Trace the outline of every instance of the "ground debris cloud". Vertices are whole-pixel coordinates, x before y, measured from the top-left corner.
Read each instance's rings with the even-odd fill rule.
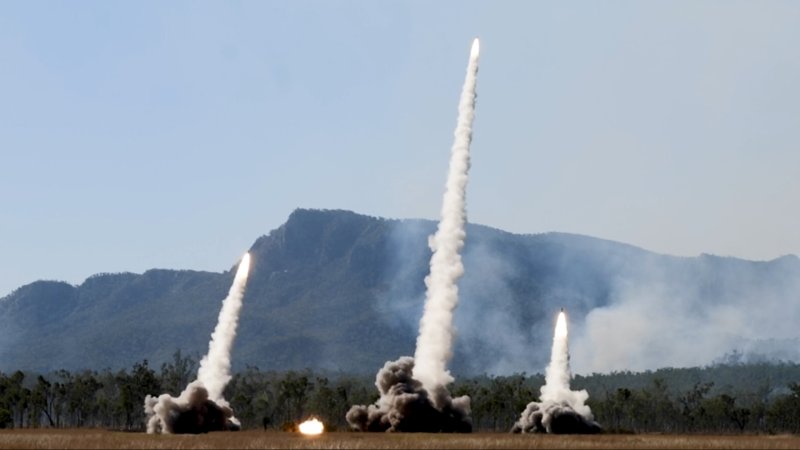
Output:
[[[375,383],[380,393],[380,398],[375,405],[355,405],[347,412],[346,419],[353,428],[361,431],[420,432],[470,432],[472,428],[470,413],[470,400],[467,396],[452,398],[446,390],[438,392],[440,408],[435,407],[428,391],[412,375],[415,360],[411,357],[406,356],[394,361],[387,362],[377,375]]]
[[[572,391],[569,384],[571,377],[569,362],[568,332],[566,316],[563,309],[558,316],[554,334],[550,363],[546,369],[545,378],[545,384],[541,388],[540,401],[529,403],[511,430],[516,433],[590,434],[598,433],[602,430],[598,423],[594,421],[590,408],[585,403],[588,398],[587,390]]]
[[[228,402],[223,396],[224,388],[231,379],[230,370],[231,363],[230,358],[250,266],[250,255],[246,253],[239,264],[234,280],[227,296],[223,301],[216,327],[212,334],[208,352],[201,361],[197,379],[189,384],[177,398],[166,393],[157,397],[146,395],[144,407],[147,418],[147,433],[204,433],[212,431],[237,430],[241,427]]]
[[[453,325],[453,313],[458,301],[458,282],[464,271],[461,254],[466,234],[466,189],[470,164],[470,148],[475,107],[479,49],[479,42],[477,38],[472,43],[465,79],[460,98],[457,119],[440,219],[436,233],[428,239],[432,252],[429,275],[425,278],[426,298],[414,358],[406,357],[385,364],[375,379],[381,397],[375,405],[356,405],[351,408],[346,417],[352,428],[363,431],[458,432],[471,432],[470,397],[452,398],[446,386],[454,380],[446,366],[452,355],[454,330]]]

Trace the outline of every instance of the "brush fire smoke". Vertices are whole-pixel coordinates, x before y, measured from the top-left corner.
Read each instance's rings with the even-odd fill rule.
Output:
[[[202,433],[211,431],[236,430],[240,429],[240,422],[233,415],[233,410],[223,396],[223,390],[231,378],[230,371],[231,362],[230,358],[250,266],[250,254],[246,253],[239,264],[234,280],[227,296],[223,301],[216,327],[212,334],[208,352],[201,360],[197,379],[189,384],[177,398],[165,393],[157,397],[146,396],[144,405],[147,418],[147,433]]]
[[[568,335],[566,315],[562,309],[558,316],[554,334],[550,363],[546,369],[545,378],[545,385],[541,387],[540,402],[530,402],[522,413],[520,419],[512,428],[513,433],[525,433],[542,432],[558,434],[588,434],[601,432],[601,427],[594,421],[590,408],[584,402],[589,398],[586,390],[572,391],[569,384],[570,380]]]
[[[366,431],[471,432],[470,397],[452,398],[446,386],[454,380],[446,366],[452,355],[453,330],[453,312],[458,302],[457,282],[464,272],[460,252],[464,244],[466,219],[465,196],[470,160],[469,154],[475,110],[475,93],[480,43],[476,37],[472,44],[466,76],[460,97],[459,108],[440,220],[437,231],[428,241],[431,249],[430,274],[424,279],[427,288],[425,305],[417,341],[415,357],[402,357],[396,361],[387,362],[376,376],[376,384],[381,396],[375,405],[354,405],[345,416],[352,428]]]

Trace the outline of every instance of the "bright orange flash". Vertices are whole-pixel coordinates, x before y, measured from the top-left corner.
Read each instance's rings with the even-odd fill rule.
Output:
[[[312,418],[299,424],[299,430],[301,434],[308,435],[317,435],[322,434],[324,430],[324,426],[322,422],[315,418]]]

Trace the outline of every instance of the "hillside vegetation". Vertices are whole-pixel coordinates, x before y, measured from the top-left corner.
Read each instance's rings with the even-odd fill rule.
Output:
[[[669,369],[640,373],[627,372],[576,377],[572,384],[575,389],[586,389],[590,395],[588,403],[597,421],[610,433],[800,433],[800,364],[723,364],[703,368]],[[196,374],[197,362],[176,352],[172,360],[155,370],[146,361],[135,364],[131,369],[74,372],[60,371],[43,375],[19,372],[0,374],[0,428],[98,428],[143,431],[145,419],[142,400],[146,395],[167,392],[176,396]],[[352,405],[372,403],[378,398],[373,377],[309,371],[274,372],[251,367],[236,373],[225,393],[245,429],[293,430],[296,424],[312,415],[321,419],[329,430],[348,430],[344,415]],[[508,432],[528,402],[535,400],[544,381],[542,374],[505,376],[477,376],[460,378],[450,388],[454,395],[467,395],[471,398],[473,426],[476,431]]]
[[[696,366],[708,364],[734,351],[742,361],[799,360],[796,323],[800,323],[800,261],[792,255],[763,263],[705,255],[690,259],[661,255],[620,243],[583,236],[556,233],[517,235],[479,225],[469,225],[464,253],[465,274],[460,283],[460,301],[455,318],[458,331],[452,369],[456,374],[471,375],[541,371],[548,360],[554,315],[562,306],[569,313],[573,368],[580,373],[654,369],[666,366]],[[426,237],[435,231],[436,222],[421,220],[389,220],[343,211],[298,209],[282,226],[255,240],[251,248],[253,264],[232,359],[236,370],[252,366],[275,370],[315,369],[371,375],[387,360],[413,353],[430,255]],[[234,275],[230,270],[220,273],[155,269],[144,273],[96,274],[77,286],[55,281],[40,281],[21,287],[0,300],[0,370],[117,370],[146,359],[156,367],[168,361],[176,348],[197,358],[205,352],[220,306]]]

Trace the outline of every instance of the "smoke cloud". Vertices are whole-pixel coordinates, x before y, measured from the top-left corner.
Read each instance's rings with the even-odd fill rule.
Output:
[[[677,257],[657,254],[625,244],[580,235],[553,233],[521,236],[474,224],[467,224],[468,239],[461,254],[467,276],[459,281],[459,305],[453,321],[459,331],[449,369],[457,373],[507,375],[521,372],[532,373],[545,367],[550,359],[549,347],[536,344],[552,340],[552,317],[546,311],[569,310],[571,369],[575,373],[654,370],[665,367],[689,367],[720,363],[747,363],[800,361],[800,336],[796,324],[800,322],[800,258],[791,255],[768,261],[752,261],[720,256]],[[406,334],[415,332],[422,311],[423,279],[430,254],[426,247],[426,236],[434,232],[436,223],[408,219],[392,226],[392,275],[386,295],[380,299],[380,310],[387,327],[394,327]]]
[[[635,271],[621,275],[613,286],[611,303],[589,311],[575,341],[574,353],[579,363],[576,367],[581,373],[593,371],[633,370],[638,371],[663,367],[690,367],[710,364],[735,351],[741,353],[741,362],[788,360],[800,361],[800,352],[796,346],[798,334],[796,325],[800,319],[800,305],[797,301],[797,294],[800,290],[800,261],[792,256],[765,262],[758,262],[704,255],[697,258],[683,260],[681,266],[667,258],[652,258],[649,264],[639,264]]]
[[[418,380],[413,377],[414,361],[412,357],[405,356],[395,361],[388,361],[377,374],[375,384],[380,393],[380,398],[376,404],[367,406],[355,405],[347,412],[346,419],[353,428],[362,431],[434,432],[471,432],[471,426],[469,397],[464,396],[453,399],[443,389],[436,392],[441,396],[435,403],[428,392]],[[441,404],[442,408],[434,407],[434,404]]]
[[[551,361],[546,369],[545,378],[545,384],[541,389],[540,402],[530,402],[522,413],[520,419],[512,428],[513,433],[525,433],[542,432],[558,434],[586,434],[599,433],[602,428],[594,421],[590,408],[585,403],[588,398],[587,390],[571,391],[569,383],[571,376],[569,365],[568,332],[565,314],[563,310],[559,313],[555,329],[551,354]]]
[[[432,252],[429,275],[425,278],[426,298],[414,358],[404,357],[395,362],[387,362],[375,380],[381,396],[375,405],[366,406],[356,405],[347,413],[347,421],[353,428],[364,431],[416,431],[471,432],[471,426],[469,397],[452,398],[446,386],[455,380],[445,366],[452,357],[454,332],[453,313],[458,303],[458,281],[464,272],[460,253],[464,245],[466,217],[466,189],[470,164],[470,147],[475,110],[476,88],[479,53],[479,42],[477,37],[473,42],[459,104],[457,119],[440,219],[436,233],[428,239]]]
[[[216,327],[212,334],[208,352],[201,360],[197,379],[189,384],[177,398],[165,393],[157,397],[146,395],[144,406],[147,419],[147,433],[203,433],[211,431],[236,430],[240,429],[240,421],[234,417],[232,408],[223,396],[224,389],[231,378],[230,370],[231,364],[230,357],[250,267],[250,256],[247,252],[241,260],[228,295],[223,301]]]

